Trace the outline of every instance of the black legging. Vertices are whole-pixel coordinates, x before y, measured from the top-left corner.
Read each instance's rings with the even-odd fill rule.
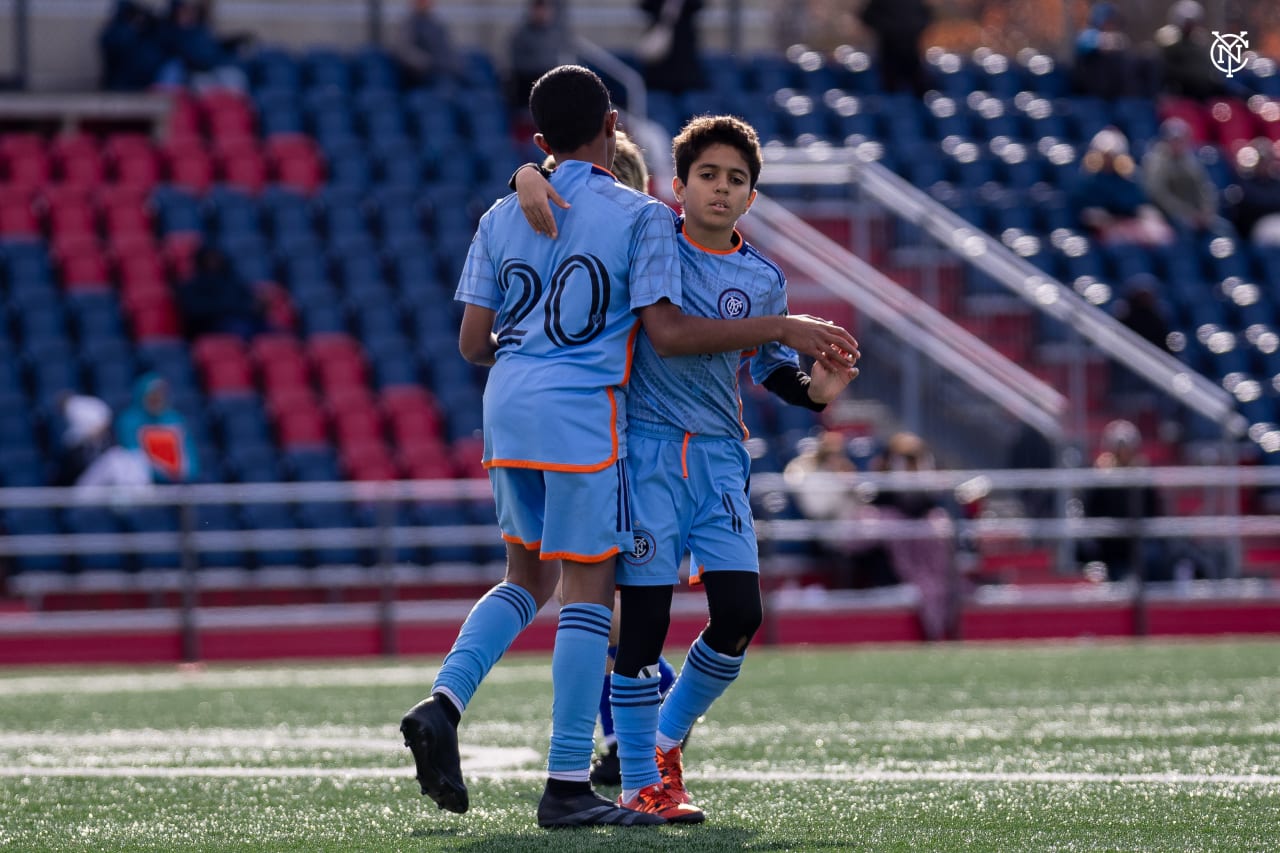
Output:
[[[737,656],[742,655],[761,623],[763,616],[758,574],[753,571],[705,572],[702,577],[707,598],[709,617],[701,636],[708,647],[719,654]],[[620,591],[620,637],[614,672],[627,677],[638,677],[641,669],[656,662],[661,654],[669,628],[673,586],[621,586]]]

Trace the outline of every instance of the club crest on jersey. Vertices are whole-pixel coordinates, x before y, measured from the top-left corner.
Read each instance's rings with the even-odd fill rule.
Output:
[[[632,553],[624,556],[627,562],[637,565],[647,564],[653,558],[656,551],[656,546],[652,535],[646,531],[636,530],[634,534],[634,549]]]
[[[718,305],[720,316],[726,319],[735,319],[747,316],[750,310],[750,300],[746,293],[741,290],[734,288],[722,292]]]

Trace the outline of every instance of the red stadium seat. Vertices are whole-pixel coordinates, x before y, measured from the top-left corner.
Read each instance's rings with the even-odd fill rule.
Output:
[[[192,356],[196,363],[204,367],[217,362],[226,361],[244,362],[248,366],[248,360],[243,341],[235,334],[203,334],[194,343],[192,347]]]
[[[1222,147],[1234,149],[1258,136],[1260,130],[1253,114],[1242,101],[1225,99],[1211,103],[1208,108],[1208,114],[1213,127],[1216,140]]]
[[[355,443],[344,447],[341,453],[341,461],[351,479],[364,481],[379,480],[391,480],[397,478],[397,468],[385,444],[378,440],[369,440]]]
[[[313,390],[307,385],[295,385],[276,388],[269,387],[265,389],[266,409],[273,419],[278,419],[284,414],[291,411],[305,410],[312,413],[323,422],[325,418],[317,397]]]
[[[96,148],[73,148],[54,158],[57,165],[57,178],[63,185],[93,188],[104,183],[106,170],[103,159]]]
[[[399,443],[411,442],[422,439],[441,440],[444,434],[444,423],[440,415],[432,409],[414,409],[396,412],[390,416],[391,431]]]
[[[258,194],[266,184],[268,175],[267,164],[260,154],[255,152],[230,156],[220,161],[220,173],[224,182],[252,194]]]
[[[86,244],[84,248],[71,249],[58,253],[58,263],[64,286],[70,289],[94,288],[108,286],[111,281],[105,257],[96,247],[90,247]]]
[[[214,167],[213,160],[198,139],[171,139],[164,148],[163,155],[168,165],[169,180],[173,184],[198,194],[203,193],[211,186],[214,180]]]
[[[236,136],[251,136],[256,132],[253,112],[244,96],[228,90],[215,90],[203,94],[200,100],[200,105],[205,116],[208,130],[213,137]]]
[[[488,478],[488,472],[482,465],[483,449],[483,438],[468,438],[455,439],[452,446],[455,469],[460,477],[480,479]]]
[[[123,293],[139,288],[147,288],[168,290],[168,280],[161,257],[154,251],[142,251],[140,245],[133,245],[133,251],[125,252],[123,243],[114,245],[116,252],[116,277]]]
[[[173,304],[169,302],[138,308],[130,313],[134,337],[140,341],[160,339],[175,339],[180,337],[180,322]]]
[[[35,238],[41,236],[41,229],[32,201],[32,193],[27,187],[0,184],[0,235],[7,237]]]
[[[28,188],[39,188],[50,182],[52,174],[52,165],[45,140],[37,134],[20,133],[0,134],[0,179],[8,184]]]
[[[326,393],[325,401],[327,409],[335,416],[340,416],[344,413],[352,411],[376,411],[373,395],[366,386],[353,385],[334,389]]]
[[[362,361],[343,359],[331,359],[319,363],[316,368],[321,384],[328,392],[349,386],[356,386],[363,387],[367,385],[367,371]]]
[[[203,375],[206,388],[209,393],[215,395],[250,392],[256,390],[247,360],[228,359],[209,362],[204,366]]]
[[[335,359],[342,359],[363,361],[363,351],[358,341],[349,335],[335,332],[312,335],[307,339],[306,346],[308,354],[313,363],[318,363]]]
[[[304,360],[300,357],[282,357],[266,362],[260,362],[260,373],[264,387],[270,392],[279,391],[295,388],[301,388],[310,389],[310,377],[308,368]]]
[[[310,194],[324,182],[324,165],[314,143],[309,137],[298,134],[276,134],[267,139],[267,155],[273,179],[277,182]]]
[[[383,437],[381,420],[373,409],[351,409],[336,415],[333,420],[334,430],[340,445],[345,446],[354,442],[370,441],[374,440],[382,441]]]
[[[322,414],[316,409],[295,408],[279,412],[276,418],[276,424],[279,440],[282,446],[289,448],[306,446],[329,445],[329,440]]]

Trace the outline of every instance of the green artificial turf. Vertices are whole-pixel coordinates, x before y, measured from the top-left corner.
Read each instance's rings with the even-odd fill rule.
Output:
[[[0,850],[328,850],[585,851],[589,850],[1267,851],[1280,849],[1280,642],[1201,642],[753,650],[740,680],[695,730],[685,758],[690,791],[709,816],[702,826],[546,831],[534,824],[550,718],[549,664],[543,657],[514,656],[500,664],[469,709],[460,732],[473,809],[461,816],[439,811],[416,791],[409,758],[396,730],[399,717],[429,686],[435,661],[129,670],[0,670]]]

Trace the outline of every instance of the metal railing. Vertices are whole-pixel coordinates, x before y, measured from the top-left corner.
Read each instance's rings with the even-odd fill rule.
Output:
[[[198,659],[200,643],[199,597],[205,575],[225,570],[200,568],[200,554],[228,551],[310,550],[331,547],[367,549],[370,564],[345,568],[378,589],[377,610],[384,651],[394,654],[398,603],[397,590],[408,568],[397,561],[397,552],[403,548],[500,545],[496,524],[441,525],[400,523],[396,508],[402,504],[460,502],[488,507],[493,500],[486,480],[165,486],[139,490],[103,489],[0,489],[0,510],[102,506],[125,510],[146,505],[178,508],[180,524],[177,530],[121,533],[28,533],[15,529],[0,537],[0,558],[61,555],[71,564],[75,555],[177,553],[176,574],[145,570],[129,575],[131,588],[145,588],[150,578],[166,577],[180,594],[179,612],[185,657]],[[971,542],[1069,542],[1098,537],[1126,537],[1136,541],[1182,537],[1236,544],[1225,549],[1215,577],[1239,578],[1239,566],[1229,562],[1245,539],[1280,536],[1280,515],[1242,515],[1224,509],[1235,504],[1225,496],[1245,488],[1280,491],[1280,467],[1155,467],[1151,468],[872,472],[811,477],[797,484],[780,474],[756,474],[752,480],[754,502],[761,507],[757,523],[766,574],[775,568],[771,555],[782,542],[850,542],[939,536],[935,523],[927,520],[787,519],[770,512],[774,495],[788,495],[800,490],[831,490],[851,505],[877,491],[933,493],[957,504],[968,504],[1002,492],[1152,487],[1165,493],[1186,488],[1204,491],[1204,515],[1137,518],[1097,518],[955,517],[950,523],[951,536]],[[340,502],[363,507],[366,524],[341,529],[203,530],[196,525],[196,508],[210,504]],[[62,578],[73,591],[75,574],[33,570],[10,578],[11,594],[53,589]],[[334,576],[317,567],[297,570],[299,576],[321,585]],[[473,581],[495,582],[501,569],[492,565]],[[255,571],[247,568],[230,581],[248,584]],[[431,582],[430,573],[414,577],[416,583]]]

